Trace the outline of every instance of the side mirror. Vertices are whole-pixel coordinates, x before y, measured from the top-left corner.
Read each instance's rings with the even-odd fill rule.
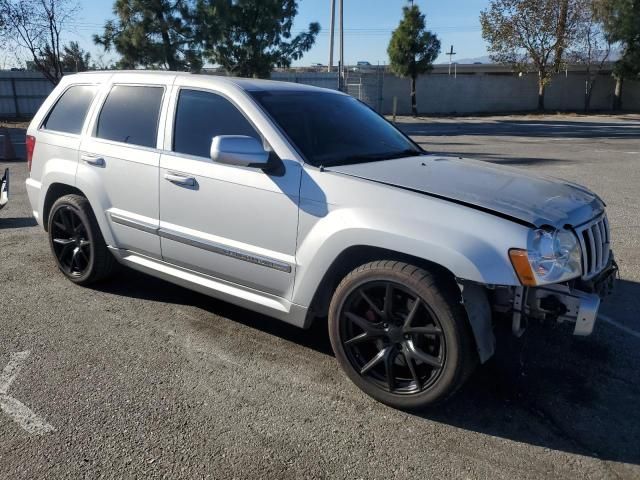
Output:
[[[231,165],[258,168],[263,168],[267,167],[269,160],[269,154],[264,148],[261,142],[252,137],[237,135],[222,135],[214,137],[211,144],[210,153],[211,159],[215,162]]]
[[[8,203],[9,195],[9,170],[10,169],[6,168],[3,176],[0,182],[0,210]]]

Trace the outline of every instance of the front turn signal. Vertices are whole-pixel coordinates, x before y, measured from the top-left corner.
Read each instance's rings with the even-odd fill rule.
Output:
[[[511,262],[522,285],[529,287],[534,287],[537,285],[535,276],[530,264],[527,251],[520,249],[509,249],[509,255]]]

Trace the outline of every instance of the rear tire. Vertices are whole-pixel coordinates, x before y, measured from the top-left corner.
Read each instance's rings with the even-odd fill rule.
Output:
[[[404,410],[422,409],[446,400],[462,386],[478,362],[475,345],[465,311],[460,302],[460,294],[454,282],[446,282],[426,270],[406,263],[393,261],[377,261],[360,266],[345,277],[334,292],[329,311],[329,335],[337,360],[350,379],[363,391],[380,402]]]
[[[106,245],[98,224],[89,202],[85,197],[73,193],[59,198],[53,205],[50,211],[48,222],[49,243],[59,268],[66,277],[73,282],[80,285],[87,285],[107,278],[114,270],[116,261]]]

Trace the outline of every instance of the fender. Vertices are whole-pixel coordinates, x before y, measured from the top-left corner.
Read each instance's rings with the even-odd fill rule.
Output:
[[[416,257],[439,265],[452,272],[455,277],[485,285],[520,285],[508,256],[509,249],[526,246],[528,228],[500,217],[474,210],[464,206],[400,189],[346,177],[331,176],[331,182],[325,183],[336,187],[323,188],[321,175],[313,174],[313,192],[323,192],[327,201],[312,200],[303,194],[301,198],[296,278],[292,301],[303,306],[309,306],[326,272],[340,254],[351,247],[366,246],[381,248]]]

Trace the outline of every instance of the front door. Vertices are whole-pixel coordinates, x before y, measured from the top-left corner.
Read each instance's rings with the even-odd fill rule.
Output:
[[[165,150],[160,159],[160,231],[162,254],[165,261],[242,286],[281,297],[290,298],[295,272],[295,256],[298,214],[298,199],[301,171],[300,164],[295,161],[280,160],[280,169],[271,173],[258,169],[219,164],[212,161],[209,154],[212,138],[219,135],[249,135],[267,143],[248,116],[244,114],[229,97],[216,92],[185,87],[175,87],[172,102],[174,109],[168,130],[170,138],[165,139]]]

